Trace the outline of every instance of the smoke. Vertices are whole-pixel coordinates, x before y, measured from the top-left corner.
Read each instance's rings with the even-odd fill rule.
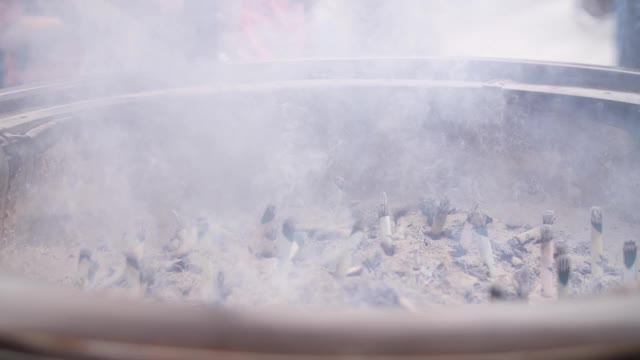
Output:
[[[335,0],[248,0],[244,1],[162,0],[144,1],[102,0],[92,1],[66,0],[53,2],[44,1],[32,2],[41,14],[51,15],[48,19],[39,16],[19,22],[2,38],[28,44],[33,78],[44,78],[48,75],[68,77],[119,72],[148,73],[164,80],[181,80],[188,76],[200,79],[218,61],[242,62],[247,61],[301,58],[459,56],[476,56],[603,64],[611,64],[613,60],[612,19],[596,20],[590,18],[572,1],[508,1],[492,0],[486,1],[400,0],[396,1],[366,0],[339,1]]]
[[[223,249],[218,267],[236,267],[241,260],[234,258],[249,243],[265,205],[276,204],[280,217],[295,216],[305,226],[348,229],[356,218],[377,207],[380,192],[385,191],[396,205],[415,204],[423,197],[448,196],[456,206],[467,210],[476,201],[488,206],[508,202],[539,206],[552,198],[567,204],[576,196],[604,204],[609,199],[625,200],[620,191],[606,192],[620,182],[611,175],[624,167],[633,142],[614,128],[608,128],[606,141],[598,141],[601,129],[588,122],[577,133],[568,115],[590,117],[587,111],[548,116],[564,107],[551,105],[538,111],[500,96],[479,96],[474,92],[401,88],[385,89],[352,86],[248,89],[243,92],[216,92],[206,85],[188,93],[175,88],[120,105],[73,113],[53,129],[45,152],[26,154],[11,194],[13,209],[6,226],[15,230],[15,242],[97,247],[107,245],[114,253],[125,249],[142,222],[152,245],[158,251],[175,236],[178,225],[172,215],[173,209],[188,223],[202,216],[221,229],[212,242]],[[50,36],[33,38],[31,55],[36,58],[47,49],[69,66],[66,77],[115,76],[126,93],[128,81],[183,86],[228,82],[250,76],[218,66],[222,63],[304,58],[380,57],[412,57],[450,55],[496,56],[607,63],[608,42],[581,39],[571,19],[556,14],[570,12],[570,1],[368,1],[290,1],[290,8],[255,6],[259,1],[65,1],[48,4],[48,11],[63,21]],[[309,279],[324,279],[317,273],[304,275],[284,285],[267,280],[246,269],[228,277],[259,287],[273,285],[282,299],[295,299],[294,293],[309,291],[321,298],[329,295],[309,285]],[[529,17],[529,13],[568,29],[566,41],[555,35],[559,30]],[[585,152],[591,159],[607,153],[600,163],[585,161]],[[239,234],[234,238],[219,235],[224,230]],[[336,187],[336,178],[345,179],[343,188]]]

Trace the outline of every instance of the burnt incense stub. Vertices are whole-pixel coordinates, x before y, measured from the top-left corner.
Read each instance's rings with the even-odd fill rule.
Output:
[[[379,213],[378,211],[379,218],[385,217],[390,215],[388,208],[386,204],[381,204],[379,207]]]
[[[87,277],[82,281],[84,282],[88,281],[92,282],[99,267],[98,263],[92,259],[92,254],[90,250],[85,248],[81,249],[78,257],[78,261],[77,266],[80,271],[85,272],[81,276]]]
[[[360,218],[361,219],[356,220],[353,225],[351,231],[350,236],[351,236],[358,232],[364,232],[365,228],[365,223],[364,219]]]
[[[530,272],[528,267],[525,264],[522,269],[518,270],[514,275],[514,281],[516,289],[516,293],[519,298],[524,299],[528,298],[531,288]]]
[[[570,262],[570,258],[566,255],[562,255],[556,259],[556,263],[558,275],[558,282],[564,286],[567,286],[569,281],[571,267]]]
[[[378,212],[379,218],[381,218],[386,216],[390,216],[390,214],[388,205],[388,201],[386,192],[382,192],[382,201],[379,207],[379,214]]]
[[[628,269],[631,269],[636,261],[637,255],[637,246],[635,242],[636,241],[631,240],[629,241],[625,241],[623,245],[623,255],[625,267]]]
[[[603,227],[602,222],[602,212],[600,207],[594,207],[596,206],[592,207],[590,211],[591,217],[591,223],[594,229],[600,232],[602,232]]]
[[[264,224],[271,222],[275,217],[276,211],[276,207],[273,205],[268,205],[265,210],[263,214],[261,219],[261,223]]]
[[[426,218],[427,224],[432,227],[435,216],[437,207],[437,203],[435,199],[431,198],[424,198],[420,200],[419,209]]]
[[[395,253],[395,246],[391,243],[387,241],[382,241],[381,244],[381,246],[384,252],[387,256],[393,256]]]
[[[91,261],[92,255],[91,251],[87,249],[81,249],[79,255],[78,259],[78,263],[82,262],[83,261]]]
[[[491,301],[501,301],[506,300],[507,297],[506,292],[501,286],[494,284],[489,288],[489,292]]]
[[[451,211],[451,207],[449,199],[445,196],[439,200],[436,216],[437,215],[448,215]]]
[[[476,233],[483,236],[488,237],[488,231],[486,227],[487,226],[474,226],[473,228]]]
[[[297,224],[296,220],[291,217],[286,219],[283,223],[282,228],[282,232],[285,237],[290,241],[294,241],[295,231],[296,233]]]
[[[125,253],[126,263],[127,266],[135,269],[138,270],[140,269],[139,263],[138,259],[136,255],[130,252],[126,252],[128,253]]]
[[[540,233],[541,241],[544,243],[553,240],[553,231],[551,226],[549,225],[542,225],[540,228]]]
[[[476,228],[483,227],[490,223],[492,223],[493,219],[480,210],[477,204],[469,213],[467,217],[467,221]]]
[[[196,219],[195,226],[197,230],[197,235],[198,239],[202,239],[207,233],[209,230],[210,225],[208,220],[205,216],[200,216]]]
[[[545,225],[553,225],[555,222],[555,214],[553,210],[547,210],[543,213],[542,222]]]
[[[556,259],[560,257],[561,256],[568,254],[568,249],[566,245],[564,244],[557,244],[555,245],[554,254],[554,259]]]
[[[445,221],[447,216],[451,211],[452,210],[449,199],[447,197],[443,197],[443,198],[439,200],[438,206],[435,215],[434,222],[443,222]]]

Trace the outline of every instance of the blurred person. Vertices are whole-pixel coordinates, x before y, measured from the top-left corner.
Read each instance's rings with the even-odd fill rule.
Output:
[[[616,34],[616,45],[618,53],[618,65],[623,67],[640,69],[640,1],[636,0],[618,0],[616,6],[616,15],[617,19]]]
[[[18,85],[26,81],[37,80],[42,80],[59,75],[55,66],[51,66],[56,56],[61,55],[61,51],[56,51],[55,46],[61,44],[51,40],[57,39],[64,27],[62,22],[59,18],[38,14],[37,2],[33,1],[0,0],[0,87]]]
[[[604,19],[611,14],[615,14],[616,22],[616,34],[615,39],[617,54],[617,64],[622,67],[640,69],[640,1],[636,0],[581,0],[577,3],[585,12],[594,18],[599,19]]]
[[[609,15],[614,12],[615,8],[615,0],[581,0],[579,4],[585,12],[592,16],[596,18],[603,18]]]
[[[238,54],[242,60],[267,60],[281,58],[298,58],[303,57],[305,53],[306,37],[305,24],[307,12],[311,5],[311,1],[291,0],[243,0],[241,6],[239,24],[242,41]]]

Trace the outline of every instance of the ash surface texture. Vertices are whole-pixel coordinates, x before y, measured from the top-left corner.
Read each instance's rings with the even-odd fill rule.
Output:
[[[178,100],[141,108],[133,105],[96,114],[81,114],[57,126],[22,154],[4,198],[0,271],[72,287],[81,248],[89,249],[98,267],[88,291],[118,292],[113,281],[125,268],[125,253],[137,253],[143,288],[138,295],[162,301],[184,301],[243,306],[297,304],[420,309],[431,306],[488,302],[491,285],[501,286],[507,299],[517,298],[528,287],[530,302],[548,301],[539,295],[540,246],[535,240],[519,241],[514,236],[541,225],[543,211],[554,210],[554,243],[562,244],[571,260],[570,297],[600,292],[619,285],[623,243],[640,233],[637,188],[640,178],[637,141],[618,122],[601,123],[590,118],[593,108],[564,107],[562,103],[530,105],[494,92],[482,97],[461,90],[424,93],[401,90],[336,89],[248,96]],[[466,219],[476,203],[493,220],[485,226],[495,256],[496,276],[490,279]],[[590,206],[599,205],[604,215],[604,276],[596,281],[590,275]],[[386,255],[379,242],[380,193],[387,192],[392,224],[394,254]],[[439,239],[429,237],[434,215],[420,207],[447,198],[451,205]],[[201,116],[185,121],[184,109]],[[265,241],[271,256],[259,255]],[[530,278],[513,280],[516,273]]]

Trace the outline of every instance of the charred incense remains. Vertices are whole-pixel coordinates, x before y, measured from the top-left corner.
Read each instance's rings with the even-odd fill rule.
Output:
[[[492,303],[499,302],[507,300],[507,295],[505,290],[500,286],[496,284],[492,284],[490,288],[489,289],[490,300]]]
[[[603,226],[603,218],[601,208],[593,206],[590,211],[591,223],[591,272],[594,277],[601,277],[603,273],[603,242],[602,238]]]
[[[289,217],[283,222],[282,227],[282,232],[286,239],[293,243],[294,240],[297,227],[297,223],[295,219],[291,217]]]
[[[146,239],[146,230],[143,224],[141,224],[136,235],[136,240],[135,238],[133,249],[132,247],[132,252],[141,260],[144,256],[145,247]]]
[[[169,245],[165,249],[170,252],[174,259],[183,259],[191,253],[197,243],[198,237],[198,230],[196,226],[186,226],[184,221],[179,216],[177,212],[173,209],[173,213],[176,219],[177,227],[176,234]]]
[[[569,256],[565,254],[560,256],[556,259],[556,263],[558,278],[558,298],[564,298],[568,297],[569,282],[571,269],[570,260]]]
[[[388,206],[388,202],[386,192],[382,192],[382,202],[379,209],[379,235],[381,243],[381,246],[386,255],[390,256],[394,255],[395,251],[395,246],[393,245],[390,214]]]
[[[495,277],[495,263],[493,251],[490,240],[488,236],[487,225],[492,219],[479,210],[477,205],[469,214],[467,220],[472,224],[473,228],[472,235],[473,241],[477,243],[479,247],[482,259],[488,269],[489,277]]]
[[[554,259],[556,259],[561,256],[569,254],[568,253],[568,249],[566,245],[564,244],[556,244],[554,250]]]
[[[446,197],[442,197],[439,201],[437,205],[430,232],[430,236],[434,239],[440,238],[442,234],[443,230],[447,217],[451,210],[449,199]]]
[[[299,245],[296,238],[297,228],[297,222],[294,217],[289,217],[283,222],[282,227],[282,233],[287,240],[290,243],[287,249],[286,259],[291,260],[296,256],[299,249]]]
[[[513,279],[516,290],[516,294],[519,298],[523,300],[527,300],[531,290],[531,286],[530,273],[529,269],[525,264],[522,268],[515,273]]]
[[[128,289],[132,295],[140,295],[141,293],[142,274],[141,271],[139,261],[135,254],[129,252],[125,254],[125,270],[120,281],[120,285]]]
[[[231,295],[232,291],[231,287],[229,285],[226,280],[224,271],[219,270],[216,277],[215,281],[215,285],[217,292],[217,299],[215,299],[217,302],[222,303],[226,302],[227,298]]]
[[[278,252],[277,244],[276,240],[280,231],[280,228],[275,220],[276,216],[276,206],[269,204],[265,209],[256,230],[255,241],[252,250],[256,256],[266,258],[276,257]]]
[[[543,296],[548,297],[552,296],[553,292],[553,231],[551,225],[545,225],[540,226],[541,246],[541,267],[540,271],[542,294]]]
[[[623,283],[628,287],[635,287],[637,280],[637,246],[635,241],[630,240],[624,242],[623,247],[623,259],[625,267],[623,274]]]
[[[350,234],[350,236],[352,236],[357,233],[360,232],[364,232],[365,228],[365,223],[364,219],[360,218],[361,219],[356,220],[353,225]]]
[[[430,227],[431,225],[432,227],[435,216],[435,213],[437,208],[437,204],[434,198],[423,198],[420,202],[419,207],[423,215],[426,217],[427,223]]]
[[[86,289],[91,287],[98,265],[92,258],[91,250],[85,249],[81,249],[78,258],[76,277],[75,283],[76,287],[82,289]]]
[[[185,257],[190,254],[194,247],[197,241],[197,229],[193,228],[184,228],[178,235],[180,245],[174,253],[174,257],[181,259]]]
[[[197,233],[197,237],[198,239],[202,239],[208,233],[209,229],[210,226],[209,221],[205,216],[198,216],[196,219],[195,225]]]
[[[414,209],[410,206],[404,206],[393,211],[393,219],[396,225],[397,225],[400,220],[401,219],[406,216]]]
[[[261,219],[261,224],[266,224],[271,222],[275,218],[276,212],[276,207],[273,205],[268,205],[264,211],[264,212]]]

